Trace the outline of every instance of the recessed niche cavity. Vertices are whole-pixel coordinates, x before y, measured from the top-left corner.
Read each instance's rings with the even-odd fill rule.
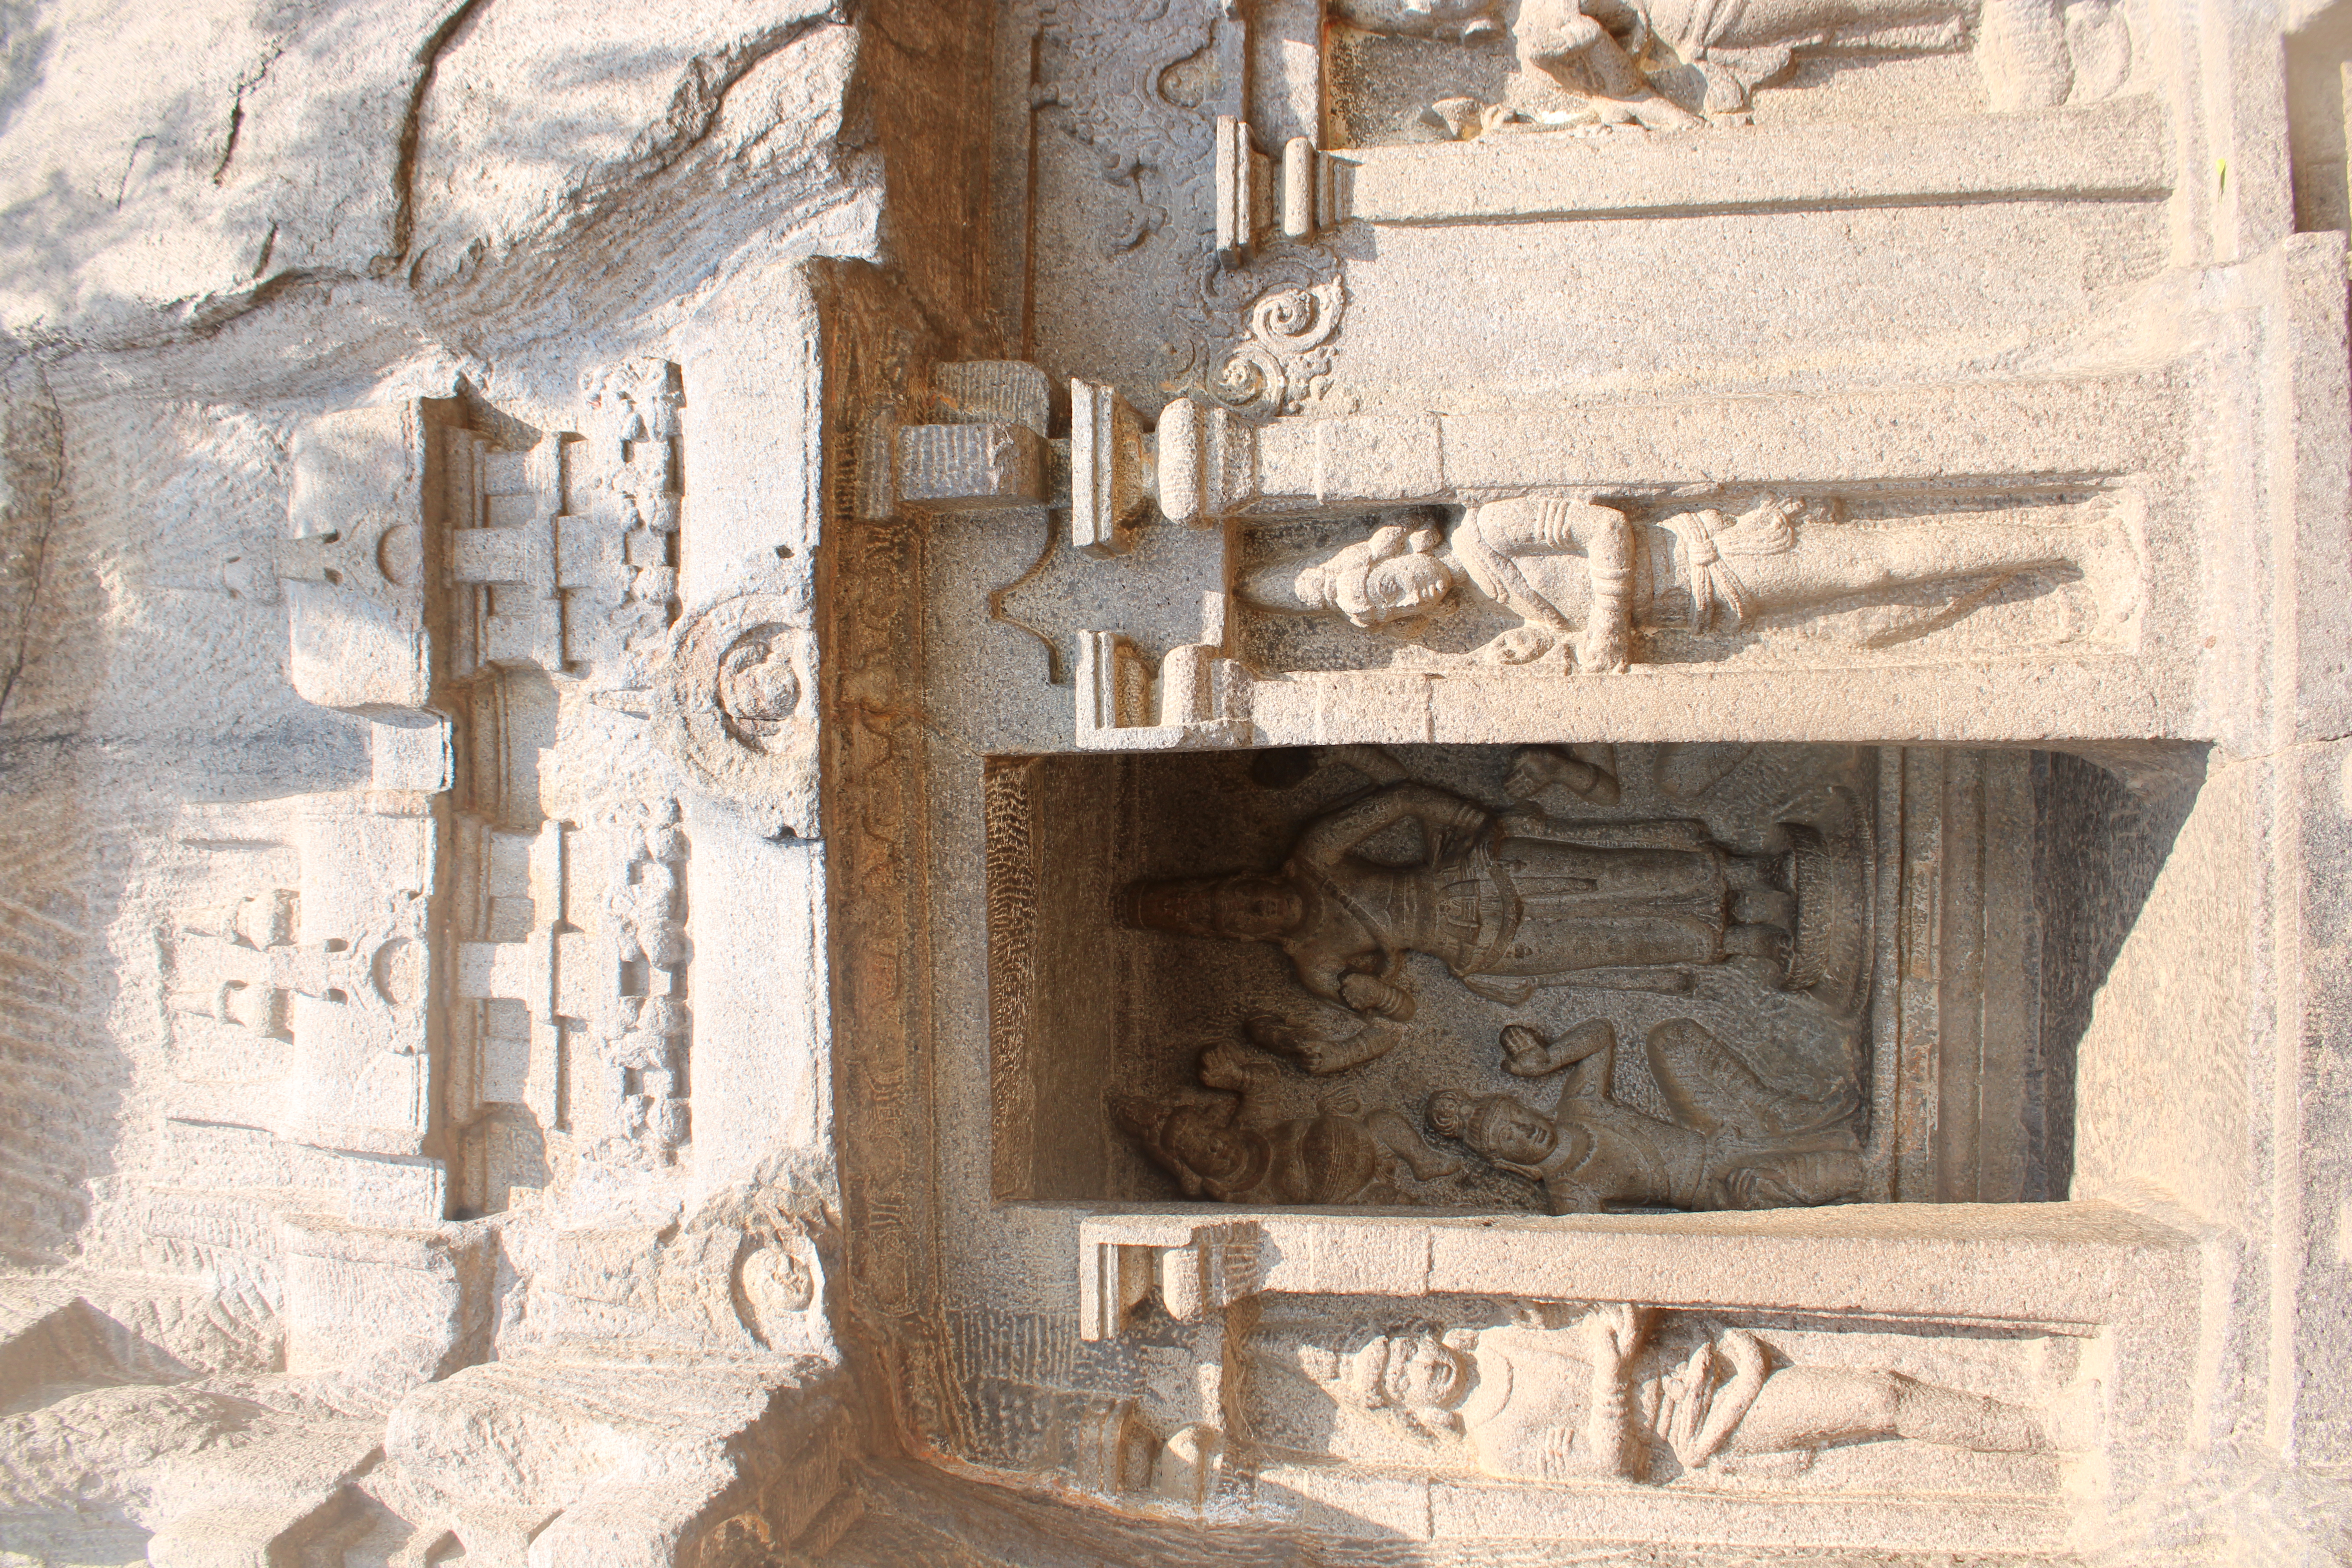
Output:
[[[994,760],[987,785],[995,1188],[1000,1197],[1417,1206],[1542,1213],[1767,1208],[1862,1201],[1994,1202],[2064,1196],[2072,1152],[2072,1040],[2168,836],[2162,808],[2085,813],[2086,790],[2144,796],[2081,758],[2010,750],[1694,744],[1555,747],[1433,746]],[[2186,800],[2194,787],[2157,769],[2158,793]]]

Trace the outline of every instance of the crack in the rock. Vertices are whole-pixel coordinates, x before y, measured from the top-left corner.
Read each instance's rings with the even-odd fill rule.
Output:
[[[36,369],[42,430],[37,437],[42,449],[20,466],[16,461],[17,433],[12,428],[4,434],[11,468],[44,469],[36,481],[28,485],[11,484],[18,497],[27,499],[30,562],[23,606],[11,641],[5,669],[0,669],[0,725],[5,725],[10,703],[30,652],[34,628],[46,582],[50,541],[55,526],[58,493],[63,482],[63,417],[45,370]]]
[[[845,25],[839,11],[828,11],[783,25],[732,50],[696,56],[687,62],[680,82],[663,117],[637,138],[632,154],[583,187],[583,195],[658,176],[710,136],[730,91],[761,63],[824,28]]]
[[[236,148],[244,119],[243,97],[264,80],[271,68],[285,52],[287,46],[281,43],[275,46],[252,73],[239,79],[233,89],[233,100],[228,129],[223,151],[212,176],[212,182],[216,187],[222,185]]]
[[[394,202],[391,253],[378,258],[371,272],[379,277],[389,274],[409,252],[415,226],[415,170],[420,143],[424,105],[440,58],[462,26],[485,4],[487,0],[460,0],[420,47],[416,57],[419,69],[412,87],[397,144],[396,160],[393,176]]]
[[[158,137],[151,133],[142,135],[134,141],[128,154],[113,204],[114,209],[119,212],[127,197],[128,182],[135,167],[140,150],[147,144],[157,141]]]

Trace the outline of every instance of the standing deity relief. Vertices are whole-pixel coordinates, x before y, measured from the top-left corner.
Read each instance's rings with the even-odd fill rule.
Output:
[[[1867,847],[1851,839],[1825,851],[1817,828],[1785,824],[1778,857],[1744,854],[1710,840],[1702,822],[1555,819],[1531,798],[1555,782],[1576,786],[1573,760],[1529,748],[1514,766],[1510,783],[1521,804],[1496,813],[1448,791],[1408,780],[1382,786],[1307,825],[1279,869],[1139,883],[1124,893],[1128,924],[1189,936],[1267,942],[1282,950],[1307,992],[1360,1015],[1402,1021],[1414,1016],[1415,999],[1401,980],[1408,953],[1431,954],[1475,994],[1507,1005],[1523,1005],[1539,986],[1674,991],[1687,989],[1692,969],[1734,963],[1777,989],[1820,982],[1828,947],[1850,971],[1855,933],[1805,920],[1805,903],[1838,884],[1860,886]],[[1364,847],[1406,823],[1417,829],[1423,853],[1410,861],[1374,857]]]

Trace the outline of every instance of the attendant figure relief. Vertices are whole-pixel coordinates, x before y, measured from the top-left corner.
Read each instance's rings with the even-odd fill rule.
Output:
[[[1577,667],[1587,671],[1623,670],[1634,657],[1642,632],[1735,630],[1753,619],[1892,598],[1922,587],[2058,569],[2082,577],[2100,599],[2105,624],[2121,623],[2137,607],[2138,568],[2119,524],[1854,527],[1810,518],[1802,501],[1766,495],[1735,516],[1707,508],[1637,524],[1618,508],[1589,498],[1520,497],[1472,506],[1448,531],[1432,518],[1384,524],[1360,542],[1278,563],[1252,574],[1238,590],[1245,602],[1265,611],[1343,616],[1357,626],[1410,630],[1413,622],[1454,597],[1505,612],[1521,623],[1484,650],[1496,663],[1528,663],[1559,645],[1573,645]]]
[[[1563,1326],[1543,1307],[1523,1304],[1509,1325],[1479,1331],[1421,1327],[1370,1339],[1346,1362],[1349,1390],[1363,1407],[1391,1412],[1429,1439],[1464,1441],[1482,1471],[1501,1479],[1550,1483],[1581,1478],[1650,1479],[1654,1451],[1666,1449],[1685,1471],[1747,1458],[1814,1454],[1829,1447],[1901,1438],[1982,1452],[2032,1452],[2053,1447],[2045,1416],[2023,1406],[1920,1381],[1894,1371],[1788,1364],[1754,1333],[1733,1328],[1713,1332],[1678,1361],[1647,1343],[1654,1313],[1630,1303],[1599,1303]]]
[[[1452,99],[1432,106],[1430,120],[1454,135],[1473,136],[1497,130],[1628,124],[1656,131],[1682,130],[1747,113],[1755,89],[1785,79],[1800,48],[1895,30],[1937,35],[1948,49],[1971,37],[1989,107],[1999,112],[2045,109],[2111,97],[2129,77],[2132,37],[2122,7],[2103,0],[1333,0],[1332,15],[1369,32],[1478,44],[1507,32],[1523,85],[1509,106]]]

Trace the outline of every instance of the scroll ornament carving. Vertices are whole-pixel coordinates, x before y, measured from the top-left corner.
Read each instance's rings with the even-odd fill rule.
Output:
[[[1335,352],[1334,339],[1347,303],[1345,285],[1336,275],[1328,282],[1269,290],[1257,298],[1247,312],[1247,338],[1226,360],[1213,380],[1212,392],[1227,405],[1247,415],[1270,416],[1298,413],[1304,403],[1318,395],[1330,379]]]
[[[1297,301],[1275,303],[1262,331],[1255,311],[1282,296],[1334,283],[1337,260],[1320,248],[1276,238],[1260,247],[1248,268],[1228,268],[1218,260],[1213,234],[1170,217],[1213,210],[1217,100],[1239,90],[1219,62],[1219,27],[1237,26],[1210,5],[1157,4],[1136,9],[1093,0],[1051,0],[1035,10],[1046,79],[1031,94],[1038,118],[1087,149],[1097,177],[1121,194],[1098,238],[1106,258],[1137,253],[1150,271],[1131,274],[1152,296],[1167,357],[1154,378],[1171,387],[1208,385],[1234,406],[1269,413],[1297,407],[1329,364],[1291,365],[1285,357],[1316,352],[1328,331],[1295,319]],[[1336,319],[1341,298],[1328,292],[1314,306],[1314,320]]]
[[[1211,49],[1213,12],[1210,7],[1164,4],[1135,10],[1093,6],[1077,0],[1049,0],[1038,9],[1036,25],[1055,47],[1046,58],[1060,61],[1045,84],[1033,89],[1032,107],[1066,134],[1091,151],[1103,183],[1126,192],[1125,209],[1107,223],[1100,237],[1103,255],[1116,258],[1167,228],[1169,213],[1208,210],[1212,117],[1188,100],[1186,66]]]

